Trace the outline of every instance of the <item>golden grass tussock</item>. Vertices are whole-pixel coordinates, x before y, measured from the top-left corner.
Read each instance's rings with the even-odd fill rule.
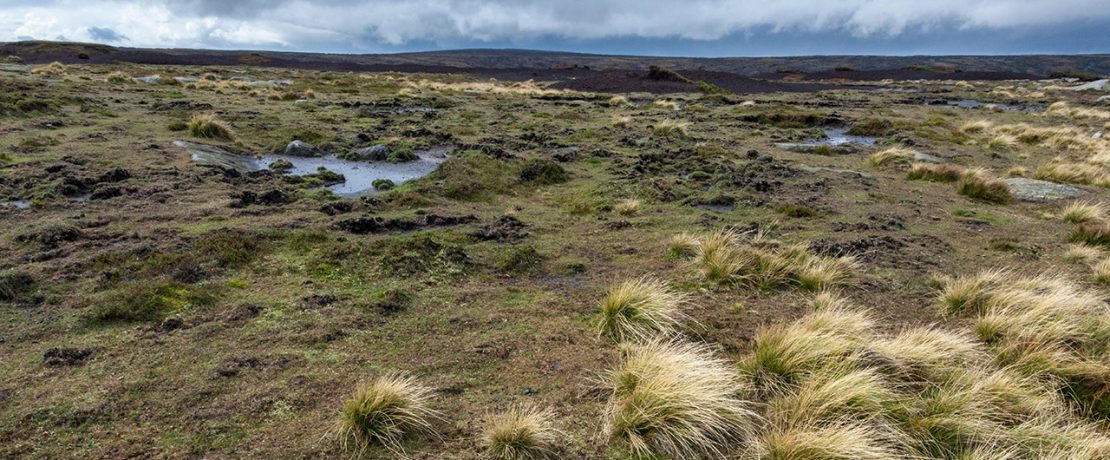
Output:
[[[1071,262],[1077,262],[1090,263],[1103,257],[1104,252],[1101,248],[1083,243],[1075,243],[1069,245],[1064,254],[1064,260]]]
[[[960,131],[967,134],[978,134],[986,132],[993,128],[993,123],[986,120],[978,120],[974,121],[969,121],[960,126]]]
[[[655,136],[670,138],[679,138],[686,137],[688,134],[689,122],[670,120],[661,120],[652,127],[652,131]]]
[[[612,126],[617,127],[625,127],[631,124],[632,118],[628,116],[614,116],[611,120]]]
[[[628,198],[618,201],[613,208],[617,214],[628,217],[636,215],[641,209],[643,205],[642,200],[635,198]]]
[[[607,377],[612,393],[606,406],[604,430],[611,440],[623,443],[633,455],[687,459],[708,457],[723,458],[731,451],[747,445],[752,436],[756,415],[741,396],[745,389],[728,364],[703,345],[672,341],[654,341],[628,346],[622,361]]]
[[[692,266],[708,282],[720,285],[742,285],[766,289],[783,285],[792,285],[815,292],[842,284],[848,280],[857,268],[856,260],[850,256],[828,257],[813,254],[805,244],[787,245],[769,239],[765,231],[760,231],[746,238],[729,230],[694,237],[682,236],[683,249],[693,242],[695,247],[691,261]],[[672,253],[676,253],[681,249],[672,244]]]
[[[1085,163],[1056,162],[1042,165],[1034,173],[1035,178],[1043,180],[1076,184],[1091,185],[1102,187],[1110,187],[1110,171],[1098,165]]]
[[[651,104],[652,107],[669,110],[673,110],[675,111],[680,110],[680,104],[676,101],[661,99],[657,99],[659,100],[654,100]]]
[[[361,385],[343,404],[339,421],[335,433],[342,449],[355,457],[361,457],[371,449],[381,447],[394,454],[404,454],[403,442],[407,436],[420,433],[433,434],[431,421],[440,416],[430,406],[433,390],[419,383],[415,378],[394,373],[385,375],[368,384]]]
[[[868,158],[867,162],[870,166],[879,167],[891,164],[907,164],[913,159],[913,151],[908,149],[898,147],[894,147],[883,150],[872,155]]]
[[[129,75],[121,71],[113,71],[106,76],[106,81],[110,83],[120,84],[123,83],[129,83],[133,81],[133,78]]]
[[[407,79],[401,82],[400,94],[417,94],[427,92],[456,92],[476,94],[502,95],[542,96],[572,94],[578,94],[574,91],[550,89],[531,80],[520,82],[502,82],[494,80],[478,81],[443,82],[425,79],[409,80]]]
[[[537,460],[555,458],[562,433],[554,425],[555,414],[549,409],[542,409],[529,405],[520,405],[503,412],[489,416],[482,437],[482,443],[489,457],[498,460]]]
[[[912,180],[922,180],[934,182],[956,182],[964,172],[963,168],[955,165],[945,164],[936,164],[916,162],[912,164],[910,170],[907,174],[907,179]]]
[[[1093,202],[1075,201],[1067,205],[1062,211],[1061,216],[1062,220],[1069,223],[1079,224],[1097,220],[1101,220],[1106,217],[1106,209],[1102,202]]]
[[[606,100],[606,105],[610,107],[621,107],[625,106],[630,105],[629,101],[626,96],[620,95],[615,95]]]
[[[1092,265],[1093,276],[1096,283],[1104,285],[1110,285],[1110,256]]]
[[[978,168],[973,168],[964,171],[957,184],[957,191],[961,194],[982,201],[999,204],[1006,204],[1013,201],[1013,197],[1006,182],[996,178],[984,169]]]
[[[1084,243],[1095,246],[1106,248],[1110,247],[1110,221],[1091,221],[1076,226],[1069,237],[1070,242],[1075,243]]]
[[[1010,366],[1028,375],[1055,378],[1068,383],[1066,394],[1070,395],[1084,410],[1110,417],[1110,368],[1107,364],[1110,354],[1110,314],[1104,297],[1060,276],[1022,276],[1009,271],[993,270],[974,275],[952,279],[942,290],[940,296],[943,311],[949,314],[973,316],[973,330],[981,341],[988,345],[997,363]]]
[[[863,343],[869,336],[874,323],[866,313],[845,308],[827,308],[810,313],[796,322],[786,325],[776,325],[760,329],[755,335],[752,351],[738,363],[738,367],[742,376],[753,384],[754,388],[762,394],[775,394],[801,382],[810,375],[831,364],[841,363],[859,357]]]
[[[600,307],[601,312],[596,326],[599,333],[619,341],[632,340],[649,340],[659,335],[670,335],[675,333],[680,325],[690,319],[683,310],[687,301],[687,296],[674,290],[668,283],[647,277],[636,279],[628,280],[611,288],[602,300]]]
[[[31,68],[31,74],[38,75],[58,77],[67,75],[67,66],[57,61],[55,61],[48,64]]]
[[[190,134],[196,137],[214,139],[230,140],[234,135],[229,125],[212,114],[194,114],[187,124],[187,129]]]
[[[1078,107],[1064,101],[1059,101],[1049,105],[1045,110],[1045,115],[1051,115],[1060,116],[1077,119],[1097,119],[1101,120],[1110,119],[1110,111],[1088,107]]]

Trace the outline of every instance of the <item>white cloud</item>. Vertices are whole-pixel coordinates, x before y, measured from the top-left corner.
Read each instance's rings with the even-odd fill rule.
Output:
[[[129,46],[216,47],[257,46],[298,47],[304,43],[339,42],[367,46],[374,44],[400,45],[411,42],[506,42],[547,37],[578,39],[601,39],[613,37],[672,38],[712,40],[761,28],[782,32],[837,32],[859,37],[889,37],[920,30],[973,28],[1048,27],[1070,21],[1110,18],[1105,0],[641,0],[419,0],[415,1],[201,0],[38,0],[0,0],[0,40],[14,40],[21,37],[51,38],[60,35],[76,40],[95,40],[90,31],[108,29],[128,38]]]

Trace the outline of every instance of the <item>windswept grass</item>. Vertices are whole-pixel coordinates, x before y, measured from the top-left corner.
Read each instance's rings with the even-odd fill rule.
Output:
[[[353,395],[344,402],[336,431],[337,438],[343,450],[355,457],[362,457],[372,448],[383,447],[395,455],[404,454],[403,441],[407,436],[418,433],[433,434],[431,420],[438,417],[438,413],[430,408],[433,391],[420,383],[414,378],[397,374],[387,374],[366,385],[359,386]]]
[[[872,155],[868,158],[867,162],[870,166],[879,167],[891,164],[908,164],[913,157],[913,151],[904,148],[896,147],[883,150]]]
[[[209,114],[194,114],[187,124],[187,129],[190,134],[196,137],[214,139],[230,140],[233,136],[232,131],[228,124],[218,119],[215,115]]]
[[[934,182],[954,182],[958,180],[963,173],[964,169],[958,166],[946,164],[913,163],[910,170],[907,175],[907,179],[912,180],[924,180]]]
[[[813,254],[805,244],[787,246],[775,241],[768,241],[765,234],[751,235],[748,239],[727,230],[710,234],[694,237],[692,243],[689,236],[682,237],[679,246],[672,245],[672,253],[693,243],[695,247],[691,263],[706,281],[721,285],[743,285],[767,289],[782,285],[792,285],[815,292],[844,283],[856,268],[856,261],[851,257],[826,257]]]
[[[618,214],[624,216],[632,216],[638,213],[643,204],[641,200],[634,198],[627,198],[617,202],[613,209]]]
[[[54,61],[49,64],[35,67],[31,71],[32,74],[39,75],[59,77],[67,74],[67,66],[57,61]]]
[[[672,334],[689,317],[682,311],[687,300],[686,296],[673,290],[667,283],[649,278],[640,278],[623,282],[610,290],[601,302],[601,311],[597,326],[599,333],[619,341],[630,340],[648,340],[655,336]]]
[[[1106,210],[1102,203],[1076,201],[1069,204],[1062,210],[1062,218],[1065,222],[1079,224],[1102,219],[1106,216]]]
[[[1110,187],[1110,173],[1104,168],[1093,164],[1081,163],[1061,162],[1045,164],[1039,167],[1034,173],[1035,178],[1044,180],[1076,184],[1091,185],[1102,187]]]
[[[606,406],[604,432],[612,439],[621,441],[634,456],[661,456],[665,458],[723,458],[730,452],[746,445],[751,438],[755,415],[749,407],[749,403],[740,397],[744,389],[726,362],[716,357],[705,346],[679,342],[655,341],[629,347],[621,364],[607,376],[613,392]]]
[[[521,405],[490,417],[484,431],[482,440],[489,457],[500,460],[536,460],[554,457],[561,433],[553,426],[554,413],[549,409],[539,409],[533,406]]]
[[[979,168],[975,168],[963,171],[957,185],[957,189],[960,194],[979,200],[999,204],[1007,204],[1014,200],[1010,190],[1005,182],[990,175],[986,170]]]
[[[687,136],[690,123],[672,120],[662,120],[654,125],[652,129],[655,136],[669,138],[682,138]]]
[[[1042,275],[1033,277],[1021,276],[1011,272],[996,270],[951,280],[942,291],[940,297],[943,308],[948,314],[974,316],[973,328],[980,341],[988,345],[997,362],[1030,376],[1055,378],[1068,383],[1060,389],[1063,394],[1078,403],[1086,412],[1102,417],[1110,417],[1110,368],[1106,361],[1110,356],[1110,314],[1104,297],[1059,276]]]

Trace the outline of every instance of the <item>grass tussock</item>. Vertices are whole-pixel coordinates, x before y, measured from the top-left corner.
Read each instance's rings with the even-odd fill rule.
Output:
[[[1040,166],[1034,173],[1034,177],[1038,179],[1059,182],[1087,185],[1093,185],[1101,187],[1110,187],[1110,172],[1105,168],[1095,164],[1062,162],[1063,163],[1050,163]]]
[[[936,327],[912,328],[891,336],[879,333],[866,312],[854,309],[841,297],[822,294],[815,301],[820,308],[794,322],[766,327],[757,332],[750,352],[738,362],[739,373],[763,402],[762,422],[756,429],[756,440],[740,458],[809,459],[894,458],[1103,458],[1110,450],[1110,438],[1093,423],[1077,416],[1076,408],[1068,400],[1078,401],[1079,413],[1091,415],[1101,395],[1088,387],[1101,384],[1091,365],[1076,365],[1075,354],[1104,353],[1105,341],[1093,340],[1103,329],[1093,323],[1106,320],[1105,306],[1070,310],[1068,315],[1033,315],[1017,322],[1007,333],[1022,335],[1001,342]],[[994,271],[976,277],[947,279],[946,303],[960,314],[976,311],[988,316],[995,309],[1027,304],[1034,296],[1047,295],[1058,299],[1046,302],[1071,309],[1101,301],[1071,284],[1056,278],[1015,278],[1010,272]],[[1073,334],[1062,339],[1078,349],[1057,348],[1051,359],[1013,359],[1011,343],[1018,349],[1042,350],[1045,338],[1076,329],[1086,326],[1088,334]],[[1039,371],[1031,363],[1062,363],[1055,366],[1081,371],[1085,399],[1078,399],[1070,376]],[[1055,321],[1072,321],[1075,327],[1049,328],[1050,334],[1039,328]],[[1030,297],[1014,296],[1012,289],[1026,290]]]
[[[1110,221],[1093,221],[1082,224],[1076,226],[1069,237],[1071,243],[1085,243],[1093,246],[1106,247],[1110,247]]]
[[[743,393],[743,387],[726,362],[716,357],[704,346],[680,342],[654,341],[648,343],[629,346],[620,365],[607,376],[612,393],[606,407],[604,432],[613,440],[621,442],[636,456],[660,456],[664,458],[722,458],[730,451],[746,444],[750,438],[755,417],[747,401],[738,396]]]
[[[1061,116],[1076,119],[1096,119],[1101,120],[1110,119],[1110,111],[1089,107],[1078,107],[1064,101],[1059,101],[1049,105],[1045,110],[1045,115],[1050,115]]]
[[[59,62],[55,61],[48,64],[32,68],[31,73],[35,75],[39,75],[57,77],[65,76],[67,73],[67,66]]]
[[[683,312],[687,299],[685,295],[676,291],[664,282],[649,278],[639,278],[626,281],[610,289],[601,302],[601,311],[597,326],[599,333],[619,341],[630,340],[648,340],[655,336],[673,334],[676,330],[689,317]]]
[[[891,164],[906,164],[910,162],[913,157],[913,151],[904,148],[894,147],[876,153],[870,156],[867,161],[870,166],[879,167]]]
[[[1092,268],[1094,281],[1099,284],[1106,285],[1110,285],[1110,258],[1105,258],[1092,266]]]
[[[643,203],[641,200],[634,198],[627,198],[619,201],[615,204],[613,209],[617,214],[628,217],[636,215],[642,207]]]
[[[857,266],[853,257],[826,257],[813,254],[806,245],[785,245],[779,242],[767,239],[765,234],[758,233],[745,236],[726,230],[695,237],[691,240],[685,237],[675,241],[694,245],[691,263],[706,281],[724,286],[745,286],[769,289],[778,286],[791,285],[815,292],[841,284],[848,280]],[[689,251],[672,244],[671,253],[683,253]]]
[[[133,81],[132,77],[124,72],[118,71],[113,71],[107,75],[106,80],[110,83],[118,84],[129,83]]]
[[[912,180],[922,180],[934,182],[953,182],[958,181],[965,170],[958,166],[946,164],[913,163],[907,175],[907,179]]]
[[[202,138],[228,140],[232,139],[233,135],[232,131],[229,125],[212,114],[194,114],[187,124],[187,130],[193,136]]]
[[[1103,219],[1106,214],[1105,206],[1100,202],[1083,202],[1077,201],[1069,204],[1063,209],[1061,216],[1062,220],[1069,223],[1079,224]]]
[[[975,275],[950,280],[939,295],[945,313],[956,315],[966,315],[974,318],[973,328],[979,340],[988,345],[997,362],[1028,376],[1051,378],[1067,383],[1059,389],[1063,394],[1073,400],[1087,412],[1100,417],[1110,417],[1110,376],[1110,367],[1106,364],[1110,354],[1110,317],[1107,313],[1108,305],[1103,297],[1059,276],[1044,275],[1032,277],[1021,276],[1008,271],[992,270]]]
[[[482,437],[484,447],[490,458],[501,460],[536,460],[554,458],[561,434],[554,426],[554,413],[548,409],[540,409],[532,406],[522,405],[494,415],[489,418]]]
[[[1064,254],[1064,260],[1071,262],[1078,262],[1089,263],[1099,259],[1103,256],[1104,251],[1098,247],[1089,245],[1084,243],[1076,243],[1074,244],[1070,244]]]
[[[958,193],[982,201],[999,204],[1006,204],[1013,201],[1013,197],[1006,183],[1003,181],[992,176],[985,170],[979,168],[975,168],[964,171],[957,184]]]
[[[421,384],[414,378],[397,374],[387,374],[369,384],[360,386],[343,404],[336,434],[342,449],[354,457],[361,457],[373,448],[382,447],[395,454],[403,454],[403,441],[409,436],[419,433],[433,434],[431,421],[439,416],[430,406],[433,391]]]
[[[687,136],[690,123],[672,120],[662,120],[653,126],[652,131],[655,136],[667,138],[682,138]]]

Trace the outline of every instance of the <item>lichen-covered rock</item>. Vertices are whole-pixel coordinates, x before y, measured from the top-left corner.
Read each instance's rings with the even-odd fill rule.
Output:
[[[1051,201],[1072,198],[1080,196],[1086,193],[1084,190],[1074,187],[1066,185],[1042,180],[1023,178],[1013,178],[1004,180],[1013,196],[1021,200],[1028,201]]]

